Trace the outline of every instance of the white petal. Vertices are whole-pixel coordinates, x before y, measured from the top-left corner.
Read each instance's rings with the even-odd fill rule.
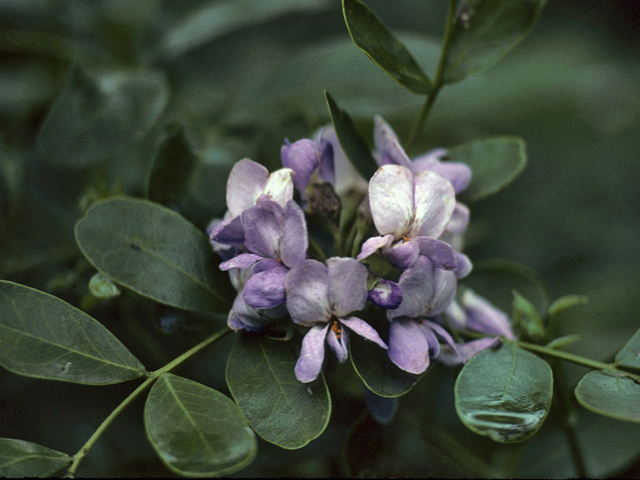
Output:
[[[386,165],[379,168],[372,178],[369,185],[369,202],[374,223],[380,235],[392,234],[396,241],[408,232],[413,216],[414,204],[414,176],[408,168],[397,165]]]
[[[442,233],[452,215],[455,205],[455,195],[453,187],[449,181],[441,175],[430,171],[420,172],[415,177],[415,212],[409,236],[422,236],[436,238]]]

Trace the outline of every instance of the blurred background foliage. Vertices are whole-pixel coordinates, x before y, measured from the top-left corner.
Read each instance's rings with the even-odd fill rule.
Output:
[[[282,142],[306,137],[329,120],[322,90],[326,89],[355,120],[363,135],[371,142],[373,115],[380,114],[406,139],[423,99],[406,91],[380,70],[350,41],[337,0],[193,0],[178,2],[166,0],[0,0],[0,277],[50,292],[90,312],[122,340],[149,369],[157,368],[224,324],[225,318],[183,312],[159,305],[127,291],[115,299],[99,300],[89,294],[88,283],[94,271],[80,254],[73,237],[74,225],[93,202],[119,193],[145,197],[151,163],[177,122],[184,126],[185,142],[175,155],[188,158],[184,193],[165,202],[203,229],[212,218],[223,215],[226,178],[233,163],[245,156],[277,169]],[[582,339],[567,350],[607,362],[638,328],[639,310],[635,293],[640,287],[640,161],[640,8],[636,1],[559,0],[549,2],[532,34],[492,69],[444,89],[412,154],[494,135],[519,135],[527,141],[529,164],[523,175],[502,193],[473,204],[466,251],[474,262],[499,257],[534,267],[547,285],[551,299],[574,293],[587,295],[590,303],[563,313],[557,335],[579,333]],[[453,372],[437,367],[409,394],[401,398],[398,417],[384,429],[367,417],[358,380],[330,384],[334,402],[332,423],[320,438],[299,451],[285,451],[261,441],[258,459],[238,476],[306,476],[375,475],[456,476],[513,474],[534,477],[565,477],[574,474],[565,441],[552,421],[539,434],[520,445],[498,446],[465,430],[453,411]],[[135,385],[89,387],[29,379],[0,371],[0,436],[32,441],[72,454]],[[168,476],[143,435],[140,400],[115,422],[81,467],[80,476]],[[592,475],[639,477],[640,427],[580,411],[576,418],[579,440]],[[367,5],[402,39],[428,74],[435,72],[447,1],[367,0]],[[230,343],[229,337],[176,371],[227,393],[223,368]],[[510,313],[513,284],[476,275],[468,284]],[[585,369],[567,365],[567,381],[573,387]],[[335,367],[344,379],[354,375],[347,363]],[[456,461],[457,457],[485,459],[483,464]]]

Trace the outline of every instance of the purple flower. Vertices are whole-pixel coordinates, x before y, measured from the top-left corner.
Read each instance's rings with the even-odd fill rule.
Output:
[[[281,158],[283,167],[291,169],[295,174],[293,178],[293,183],[296,189],[298,190],[303,201],[306,201],[306,189],[310,182],[319,183],[327,182],[333,184],[335,180],[333,145],[328,141],[319,137],[318,141],[307,139],[298,140],[292,144],[285,138],[285,143],[281,148]]]
[[[333,157],[334,179],[333,184],[334,190],[338,195],[342,195],[352,190],[363,193],[367,193],[368,183],[355,169],[347,158],[337,138],[334,127],[331,124],[322,128],[314,137],[316,143],[328,142],[332,146],[333,152]]]
[[[376,115],[374,137],[376,148],[374,154],[380,165],[400,165],[408,168],[416,175],[422,172],[430,171],[438,173],[450,181],[456,195],[467,187],[471,179],[471,170],[467,165],[457,162],[442,162],[441,158],[447,154],[447,150],[443,149],[432,150],[412,160],[409,159],[401,145],[393,129],[380,117]],[[463,245],[462,237],[467,227],[469,219],[469,208],[460,202],[456,202],[452,215],[438,239],[450,245],[455,252],[455,271],[458,278],[462,278],[470,273],[472,265],[467,256],[461,253]]]
[[[223,220],[214,227],[208,229],[209,236],[215,250],[217,244],[233,245],[238,246],[243,244],[245,239],[245,233],[241,219],[242,213],[255,205],[259,199],[271,200],[283,207],[293,198],[292,170],[285,168],[276,171],[269,175],[268,170],[263,166],[248,159],[243,159],[236,164],[230,173],[227,183],[226,199],[228,210]]]
[[[450,323],[454,328],[471,330],[490,335],[496,335],[503,336],[508,339],[515,340],[515,336],[512,329],[510,322],[506,314],[469,288],[465,288],[460,298],[460,303],[454,302],[447,308],[446,313]]]
[[[295,368],[296,377],[303,383],[311,382],[318,377],[324,359],[325,339],[341,363],[348,359],[348,336],[350,330],[386,349],[386,345],[375,330],[362,319],[347,315],[364,308],[367,298],[367,269],[353,258],[332,257],[324,264],[315,260],[307,260],[291,269],[286,279],[287,308],[294,322],[311,328],[303,339],[300,355]]]
[[[361,260],[381,249],[393,267],[405,270],[413,265],[419,255],[425,255],[439,268],[454,270],[457,266],[453,250],[448,244],[437,239],[444,230],[452,215],[455,205],[455,194],[451,183],[439,174],[427,171],[414,175],[407,167],[396,165],[383,165],[373,176],[369,185],[369,204],[374,223],[381,236],[369,238],[363,245],[357,259]]]
[[[426,256],[420,256],[412,267],[404,271],[400,276],[398,283],[402,292],[402,303],[394,310],[388,310],[387,315],[388,319],[392,320],[399,317],[419,318],[436,316],[442,313],[454,299],[456,293],[457,281],[454,273],[437,268]]]
[[[246,282],[251,276],[253,268],[251,267],[246,269],[233,268],[229,270],[230,279],[238,292],[228,316],[227,322],[229,327],[234,330],[246,329],[252,331],[259,331],[275,319],[282,318],[287,314],[286,310],[282,306],[267,310],[258,310],[246,304],[243,297],[243,289]]]
[[[304,214],[300,207],[290,199],[284,208],[272,200],[259,199],[257,205],[244,211],[240,217],[245,235],[245,246],[250,253],[243,253],[219,265],[221,270],[228,270],[234,268],[247,268],[255,264],[252,276],[246,281],[243,291],[243,299],[249,306],[259,309],[268,309],[276,307],[286,300],[285,285],[285,278],[289,269],[304,262],[308,246],[308,236]]]
[[[389,332],[389,343],[388,354],[391,361],[404,371],[415,374],[423,373],[428,367],[430,363],[430,358],[438,357],[441,348],[440,341],[444,342],[447,347],[457,354],[457,348],[452,337],[446,330],[436,323],[425,319],[416,319],[401,317],[391,321]]]
[[[454,299],[457,283],[455,274],[435,267],[427,257],[420,256],[412,267],[402,273],[398,282],[402,290],[403,298],[399,308],[387,311],[387,316],[390,321],[388,356],[400,368],[411,373],[422,373],[429,366],[430,358],[436,357],[440,350],[439,340],[443,340],[453,352],[457,354],[455,343],[449,334],[440,326],[431,321],[425,320],[426,317],[433,317],[442,313]]]

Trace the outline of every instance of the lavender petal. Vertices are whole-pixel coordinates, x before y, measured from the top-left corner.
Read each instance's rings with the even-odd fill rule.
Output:
[[[324,348],[325,338],[330,324],[325,325],[318,325],[311,328],[303,338],[300,354],[295,366],[294,371],[297,379],[303,383],[307,383],[316,379],[320,372],[323,364],[325,347]]]
[[[398,319],[392,321],[390,325],[388,355],[392,362],[404,371],[415,374],[419,374],[425,371],[428,367],[430,362],[429,355],[429,346],[426,338],[421,329],[419,324],[410,319]]]
[[[250,277],[245,284],[243,291],[243,298],[247,305],[257,309],[267,309],[276,307],[284,303],[286,298],[285,291],[285,279],[288,269],[285,267],[279,267],[261,272]]]
[[[329,298],[329,279],[326,265],[314,260],[306,260],[301,264],[294,267],[288,272],[285,281],[285,285],[287,300],[287,307],[292,319],[296,323],[309,326],[319,322],[328,322],[332,315]]]
[[[362,310],[365,306],[368,293],[367,288],[367,271],[366,267],[353,258],[347,258],[333,257],[326,260],[329,283],[329,301],[332,307],[332,311],[335,316],[340,317],[344,316],[354,311]]]

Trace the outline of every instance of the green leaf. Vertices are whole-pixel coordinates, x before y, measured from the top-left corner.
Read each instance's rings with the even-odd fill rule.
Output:
[[[575,389],[575,395],[580,404],[589,410],[604,416],[628,422],[640,423],[640,376],[634,375],[614,369],[589,372],[581,379]]]
[[[226,370],[226,377],[229,388],[236,402],[256,433],[266,440],[286,449],[294,449],[301,448],[320,435],[327,427],[331,411],[331,401],[326,383],[322,375],[314,383],[304,384],[297,380],[294,373],[296,360],[293,342],[280,342],[253,335],[240,335],[229,355]]]
[[[175,212],[152,202],[125,197],[115,197],[95,204],[76,226],[76,239],[83,253],[93,265],[117,282],[143,295],[162,303],[186,310],[209,312],[223,312],[229,309],[230,288],[226,275],[217,268],[211,246],[205,234]]]
[[[465,425],[473,431],[501,443],[513,443],[522,441],[536,433],[547,415],[551,404],[553,380],[550,366],[534,354],[521,349],[512,343],[507,343],[497,350],[486,349],[475,356],[464,366],[457,379],[455,387],[455,403],[457,414]]]
[[[197,160],[186,138],[184,126],[174,123],[167,127],[166,132],[167,136],[160,147],[152,166],[148,182],[147,195],[150,200],[164,205],[177,204],[182,194],[184,193]]]
[[[616,355],[615,360],[617,365],[635,369],[640,369],[640,328]]]
[[[558,314],[564,310],[575,306],[584,304],[588,302],[588,297],[584,296],[576,295],[567,295],[557,299],[550,305],[549,310],[549,315],[554,316]]]
[[[376,15],[365,5],[358,0],[343,0],[343,13],[348,30],[354,43],[372,59],[375,63],[400,84],[409,90],[419,94],[429,94],[432,88],[430,80],[420,67],[404,44],[393,35]]]
[[[144,366],[104,326],[88,315],[56,297],[22,285],[0,280],[0,364],[14,373],[32,377],[98,385],[118,383],[137,378],[145,374]]]
[[[72,459],[69,455],[48,448],[34,443],[16,439],[0,438],[0,477],[9,478],[38,477],[47,477],[52,475],[71,463]]]
[[[225,395],[199,383],[165,372],[158,379],[151,389],[145,405],[144,414],[146,432],[151,444],[167,467],[179,475],[191,477],[206,477],[226,475],[242,469],[251,463],[257,452],[257,441],[254,433],[248,425],[235,404]]]
[[[543,340],[548,335],[540,317],[533,304],[515,290],[512,291],[514,297],[513,304],[513,315],[512,317],[514,329],[518,332],[518,339],[520,335],[535,342]]]
[[[397,397],[408,393],[416,384],[421,376],[411,374],[400,369],[389,359],[387,351],[357,335],[352,335],[349,347],[351,361],[357,374],[371,391],[382,397]]]
[[[164,110],[169,98],[169,86],[163,74],[152,71],[143,71],[136,73],[109,73],[95,78],[75,67],[70,74],[65,86],[47,114],[39,133],[38,144],[53,164],[68,167],[80,167],[101,162],[111,157],[122,154],[139,145],[156,122]]]
[[[525,37],[534,26],[547,0],[462,0],[459,5],[450,38],[444,73],[445,83],[456,83],[473,73],[489,68]]]
[[[494,137],[482,140],[477,140],[449,149],[449,160],[467,164],[472,169],[472,177],[470,185],[460,196],[463,201],[468,203],[485,198],[498,192],[509,184],[522,173],[527,163],[527,158],[524,140],[518,137]]]
[[[338,139],[345,154],[354,167],[366,180],[370,179],[377,170],[378,166],[371,154],[367,145],[357,131],[351,118],[345,111],[340,109],[337,104],[326,90],[325,95],[331,118]]]

